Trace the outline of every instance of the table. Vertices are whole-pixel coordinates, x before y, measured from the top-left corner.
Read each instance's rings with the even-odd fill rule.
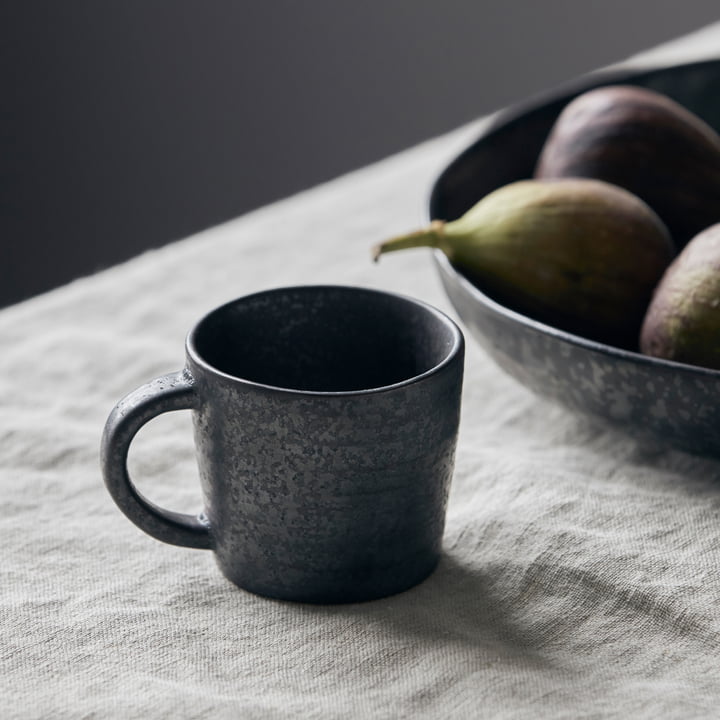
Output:
[[[482,119],[357,172],[0,312],[0,498],[0,544],[0,717],[9,718],[491,718],[717,717],[720,696],[720,463],[645,445],[541,401],[509,378],[468,338],[462,422],[442,562],[431,578],[409,592],[375,602],[343,606],[310,606],[266,600],[236,589],[219,574],[210,553],[166,546],[146,536],[119,513],[103,486],[98,461],[100,434],[113,402],[147,379],[182,367],[184,334],[203,312],[236,296],[278,285],[342,282],[392,290],[425,299],[452,314],[427,251],[418,250],[371,264],[369,248],[377,240],[424,224],[428,193],[434,177],[480,130]],[[160,504],[194,512],[200,501],[188,413],[173,413],[153,420],[135,440],[130,464],[141,490]],[[720,24],[627,61],[638,66],[717,53]]]

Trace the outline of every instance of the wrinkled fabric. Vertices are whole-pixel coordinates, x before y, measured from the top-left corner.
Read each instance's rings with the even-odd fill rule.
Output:
[[[371,244],[424,223],[429,186],[442,168],[476,136],[482,120],[355,173],[0,312],[0,547],[0,717],[11,718],[597,718],[717,717],[720,696],[720,462],[649,446],[540,400],[508,377],[486,357],[469,335],[460,437],[441,565],[427,581],[406,593],[370,603],[341,606],[306,606],[263,599],[237,589],[221,576],[210,552],[171,547],[146,536],[119,512],[103,486],[98,459],[102,424],[116,400],[148,379],[183,367],[185,333],[204,312],[236,296],[284,284],[341,283],[381,288],[419,297],[454,315],[426,250],[410,251],[370,263]],[[197,511],[200,499],[188,412],[161,415],[141,430],[132,447],[129,468],[141,491],[161,505],[185,512]],[[669,48],[669,57],[718,44],[720,25]]]

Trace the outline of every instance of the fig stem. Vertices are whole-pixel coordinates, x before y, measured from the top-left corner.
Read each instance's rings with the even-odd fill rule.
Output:
[[[424,247],[440,248],[443,243],[445,222],[440,220],[434,220],[428,227],[403,235],[391,238],[375,245],[371,250],[373,262],[378,262],[380,255],[389,252],[411,248]]]

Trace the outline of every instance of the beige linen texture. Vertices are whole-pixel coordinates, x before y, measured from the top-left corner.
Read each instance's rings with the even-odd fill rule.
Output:
[[[405,594],[366,604],[333,607],[305,606],[266,600],[238,590],[220,575],[209,552],[170,547],[147,537],[120,514],[103,487],[98,460],[101,429],[114,401],[147,379],[182,367],[184,334],[202,313],[233,297],[274,286],[326,282],[372,286],[417,296],[453,314],[425,249],[370,262],[370,244],[422,224],[430,183],[449,160],[476,136],[477,123],[368,168],[0,313],[0,548],[0,718],[17,718],[595,718],[718,717],[720,702],[720,463],[661,448],[651,448],[550,406],[505,376],[468,337],[463,416],[442,563],[431,579]],[[159,503],[190,512],[200,503],[188,412],[153,419],[134,443],[130,467],[142,490]],[[693,52],[720,39],[718,27],[670,50]]]

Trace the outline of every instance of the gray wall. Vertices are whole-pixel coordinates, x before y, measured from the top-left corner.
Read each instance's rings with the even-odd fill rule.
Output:
[[[0,205],[0,304],[13,302],[219,222],[382,157],[592,69],[720,19],[717,0],[606,0],[602,2],[542,0],[370,0],[257,0],[253,2],[222,0],[9,0],[0,8],[0,117],[2,201]]]

